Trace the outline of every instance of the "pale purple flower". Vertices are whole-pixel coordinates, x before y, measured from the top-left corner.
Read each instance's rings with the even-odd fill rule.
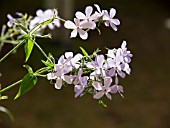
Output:
[[[95,61],[89,62],[85,65],[89,68],[95,69],[93,70],[95,71],[91,73],[90,76],[91,79],[94,79],[95,76],[102,75],[100,76],[105,77],[106,76],[105,72],[105,68],[104,63],[105,60],[103,55],[97,55],[95,59]]]
[[[120,23],[119,19],[114,18],[114,17],[116,13],[116,11],[113,7],[112,9],[111,7],[110,12],[109,14],[107,10],[104,11],[103,19],[105,22],[104,21],[105,25],[106,26],[108,26],[106,27],[111,26],[113,30],[117,31],[117,29],[116,25],[120,25]]]
[[[102,83],[94,81],[92,84],[95,89],[97,92],[93,97],[95,99],[99,99],[105,95],[107,96],[107,99],[108,97],[111,101],[112,98],[110,94],[108,94],[113,92],[111,91],[113,87],[112,85],[111,87],[112,79],[111,77],[105,77],[104,80],[104,85],[102,85]]]
[[[59,63],[54,65],[54,69],[55,73],[49,73],[47,74],[47,78],[48,80],[52,79],[56,79],[55,88],[57,89],[61,89],[62,85],[62,80],[69,84],[71,84],[73,82],[74,78],[74,76],[68,75],[65,74],[69,73],[72,69],[71,60],[73,56],[73,53],[71,52],[66,52],[65,54],[65,58],[64,55],[61,56],[58,61],[58,62]]]
[[[94,9],[90,6],[87,6],[85,9],[85,14],[84,14],[81,12],[79,11],[75,13],[77,14],[75,14],[77,19],[84,20],[82,21],[87,22],[91,24],[92,25],[88,28],[91,29],[95,29],[96,27],[96,22],[95,24],[94,20],[97,20],[99,17],[98,13],[94,12],[96,13],[92,14],[93,10]]]
[[[131,61],[131,57],[134,56],[130,53],[131,52],[127,50],[126,45],[127,45],[126,41],[123,41],[123,42],[120,49],[120,53],[123,57],[124,64],[125,63],[130,63]]]
[[[115,94],[115,93],[119,92],[120,95],[124,98],[123,94],[121,94],[125,91],[123,91],[123,87],[120,85],[118,85],[118,78],[116,74],[115,79],[115,86],[114,84],[111,88],[111,93]]]
[[[79,84],[75,85],[74,90],[74,91],[76,94],[75,93],[75,98],[81,95],[83,92],[86,86],[87,86],[88,76],[83,76],[85,77],[80,77],[79,80]]]
[[[72,38],[77,36],[78,33],[80,37],[84,40],[86,40],[88,38],[88,34],[87,31],[86,31],[82,29],[86,29],[91,25],[87,23],[83,23],[79,21],[81,20],[74,18],[74,22],[76,23],[71,22],[73,21],[68,20],[64,23],[64,27],[68,29],[73,29],[73,32],[72,30],[71,34],[70,38]]]
[[[96,8],[98,12],[95,13],[98,15],[98,18],[102,17],[104,14],[104,10],[101,10],[99,6],[100,5],[94,4],[94,5]]]
[[[11,14],[7,14],[7,18],[10,20],[7,22],[7,26],[9,27],[12,27],[14,23],[14,21],[17,20],[10,15]]]
[[[80,64],[79,59],[80,61],[83,56],[79,53],[77,54],[71,59],[71,63],[74,68],[78,69],[80,66]]]
[[[75,85],[77,85],[78,84],[81,78],[82,72],[83,74],[83,69],[81,67],[78,71],[77,77],[76,75],[73,83]]]
[[[47,20],[48,20],[54,16],[54,11],[52,9],[48,9],[44,11],[43,11],[40,9],[36,11],[36,14],[37,16],[33,18],[30,22],[29,28],[32,29],[38,24]],[[48,26],[50,29],[54,29],[56,27],[54,26],[59,27],[60,27],[60,21],[58,19],[54,19],[52,23],[48,24],[47,26],[43,26],[41,29],[43,29],[47,27]],[[56,9],[55,14],[55,18],[59,17],[58,16],[58,12]]]

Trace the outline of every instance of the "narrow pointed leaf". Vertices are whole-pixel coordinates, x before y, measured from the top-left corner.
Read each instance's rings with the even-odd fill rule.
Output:
[[[14,99],[17,99],[25,93],[32,89],[36,84],[37,80],[37,77],[32,73],[28,73],[23,79],[21,83],[20,88],[17,94]]]
[[[26,57],[25,62],[27,62],[30,56],[33,49],[34,43],[32,39],[28,38],[25,43],[25,53]]]
[[[47,61],[41,60],[44,65],[51,68],[55,65]]]
[[[28,72],[29,73],[33,73],[33,72],[32,68],[28,65],[23,65],[23,67],[27,68]]]
[[[84,55],[84,56],[88,56],[88,54],[81,46],[80,48],[81,50]]]

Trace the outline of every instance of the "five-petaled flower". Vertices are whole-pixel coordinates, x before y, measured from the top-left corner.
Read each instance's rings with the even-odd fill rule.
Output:
[[[106,27],[111,26],[113,30],[117,31],[117,29],[116,25],[120,25],[120,23],[119,19],[113,17],[116,15],[116,11],[113,7],[112,9],[111,7],[110,12],[109,14],[107,10],[104,11],[103,19],[105,22],[105,26],[108,26]]]
[[[115,91],[114,87],[115,89],[115,86],[111,86],[112,80],[112,78],[110,77],[105,77],[104,79],[104,83],[102,86],[102,83],[94,81],[92,85],[93,85],[93,86],[97,92],[96,93],[93,97],[95,99],[99,99],[104,96],[104,93],[107,97],[108,98],[111,100],[112,98],[110,94],[111,93],[115,93],[114,89]]]

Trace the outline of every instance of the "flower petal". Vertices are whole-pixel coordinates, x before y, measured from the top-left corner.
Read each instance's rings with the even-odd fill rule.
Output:
[[[113,98],[111,96],[108,92],[104,94],[108,97],[107,98],[111,100]]]
[[[102,91],[98,92],[92,97],[95,99],[100,99],[102,96],[103,98],[104,92]]]
[[[72,31],[71,34],[70,38],[72,38],[77,36],[77,29],[76,29]]]
[[[57,89],[61,89],[62,85],[62,81],[61,77],[58,77],[55,84],[55,88]]]
[[[86,19],[86,17],[83,13],[78,11],[78,13],[77,11],[75,15],[77,19]]]
[[[94,81],[92,84],[95,89],[98,90],[102,90],[102,86],[101,83]]]
[[[116,25],[120,25],[120,20],[118,19],[111,19],[111,22],[115,24]]]
[[[84,40],[86,40],[88,37],[88,33],[86,31],[79,29],[79,31],[78,32],[80,37]]]
[[[68,20],[64,23],[64,27],[68,29],[76,29],[77,27],[72,21]]]
[[[102,68],[104,61],[104,56],[103,55],[99,55],[95,57],[97,58],[96,59],[100,69],[101,68]]]
[[[111,19],[115,16],[116,12],[117,11],[113,8],[111,8],[110,11],[110,17]]]
[[[91,6],[87,6],[85,10],[85,13],[87,17],[90,17],[91,13],[92,13],[93,9]]]
[[[104,85],[105,87],[109,87],[110,86],[112,82],[112,78],[110,77],[105,77],[104,80]]]

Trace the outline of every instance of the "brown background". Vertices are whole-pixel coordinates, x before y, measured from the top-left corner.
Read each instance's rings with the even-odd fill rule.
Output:
[[[170,58],[169,50],[170,42],[170,30],[165,27],[165,22],[170,16],[170,7],[168,1],[152,0],[127,0],[100,0],[96,1],[92,0],[76,0],[73,13],[78,10],[83,11],[87,5],[93,5],[93,3],[98,3],[104,9],[108,9],[111,7],[115,7],[118,11],[116,15],[121,21],[118,32],[114,32],[111,28],[101,27],[102,35],[98,35],[97,31],[91,31],[87,41],[83,41],[78,38],[74,39],[69,39],[64,43],[62,38],[69,38],[67,37],[63,37],[61,33],[63,30],[62,28],[58,29],[53,35],[57,35],[54,40],[38,40],[38,43],[44,48],[46,52],[52,52],[56,58],[66,51],[71,50],[75,52],[80,52],[79,45],[91,52],[97,48],[102,49],[104,54],[106,52],[105,47],[111,48],[120,46],[122,40],[127,40],[129,49],[131,50],[134,56],[131,64],[132,74],[119,82],[125,87],[124,100],[117,94],[113,96],[113,100],[104,99],[108,106],[107,109],[101,106],[89,95],[75,99],[74,96],[73,87],[62,88],[60,91],[56,90],[47,80],[39,79],[36,87],[19,99],[15,101],[13,99],[18,89],[18,87],[8,91],[3,95],[8,95],[9,99],[5,101],[0,101],[0,105],[7,107],[15,116],[15,121],[11,122],[5,114],[0,113],[0,128],[92,128],[96,127],[101,128],[170,128],[170,76],[169,72]],[[20,48],[15,55],[11,55],[7,60],[0,64],[0,71],[2,75],[0,82],[4,87],[22,78],[26,74],[26,70],[22,66],[24,63],[24,52],[22,48]],[[6,14],[10,13],[14,15],[16,11],[26,12],[33,15],[35,14],[35,10],[42,7],[42,1],[24,0],[0,0],[0,23],[1,25],[7,22]],[[35,47],[33,55],[28,63],[30,65],[36,70],[42,66],[40,61],[43,57]],[[10,45],[6,45],[0,54],[1,56],[11,49]],[[60,7],[55,6],[59,9],[59,15],[63,17],[60,13]]]

